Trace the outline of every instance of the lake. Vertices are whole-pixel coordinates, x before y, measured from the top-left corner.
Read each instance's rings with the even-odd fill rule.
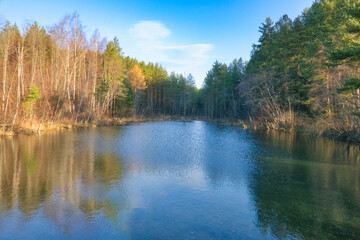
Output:
[[[122,127],[108,127],[66,130],[31,136],[17,136],[0,140],[0,239],[303,239],[360,239],[360,153],[359,146],[318,138],[305,137],[281,132],[259,132],[198,121],[190,122],[156,122],[136,124]]]

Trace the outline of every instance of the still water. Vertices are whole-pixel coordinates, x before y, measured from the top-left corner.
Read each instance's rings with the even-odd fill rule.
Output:
[[[360,147],[318,138],[314,139],[276,132],[253,132],[234,127],[227,127],[205,122],[196,121],[187,123],[177,122],[163,122],[136,124],[128,126],[70,130],[33,136],[20,136],[0,140],[0,239],[242,239],[360,239]]]

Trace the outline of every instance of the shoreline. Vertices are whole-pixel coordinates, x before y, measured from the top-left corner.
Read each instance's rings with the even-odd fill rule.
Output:
[[[352,132],[339,131],[332,129],[326,129],[322,132],[316,131],[315,125],[307,124],[299,125],[290,129],[282,128],[270,128],[263,124],[262,123],[258,124],[245,121],[238,119],[219,119],[217,120],[205,120],[203,121],[213,122],[221,125],[230,126],[236,126],[240,127],[244,129],[251,129],[261,131],[274,131],[292,133],[300,134],[304,136],[313,137],[323,137],[332,140],[359,145],[360,145],[360,136],[359,136]]]
[[[305,126],[301,126],[291,129],[286,129],[282,128],[276,129],[268,128],[262,124],[256,124],[237,119],[210,119],[195,117],[160,116],[158,117],[140,117],[116,118],[101,120],[94,122],[72,122],[69,120],[65,120],[58,123],[49,122],[47,123],[32,123],[34,124],[25,123],[21,125],[14,125],[11,132],[4,130],[4,125],[0,125],[0,139],[6,137],[11,137],[21,135],[34,135],[43,132],[59,131],[64,129],[100,127],[109,126],[124,126],[135,123],[156,122],[170,121],[177,122],[181,122],[202,121],[215,123],[220,125],[240,127],[244,129],[249,129],[261,131],[275,131],[291,133],[295,133],[310,137],[323,137],[341,142],[343,142],[360,145],[360,141],[357,136],[349,136],[343,133],[343,135],[333,132],[329,129],[329,132],[321,133],[311,130]]]
[[[34,123],[15,124],[10,131],[3,129],[10,126],[6,125],[0,125],[0,139],[5,137],[9,137],[21,135],[34,135],[38,133],[43,132],[58,131],[63,129],[82,128],[98,127],[111,126],[125,126],[129,124],[136,123],[152,122],[171,121],[177,122],[175,121],[189,122],[197,119],[178,117],[163,116],[161,117],[140,117],[120,118],[116,118],[101,120],[93,122],[72,122],[68,120],[61,121],[57,123],[50,122],[44,123],[32,122]]]

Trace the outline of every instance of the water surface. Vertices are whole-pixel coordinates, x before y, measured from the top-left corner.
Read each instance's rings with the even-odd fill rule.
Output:
[[[233,127],[225,127],[210,123],[196,121],[187,123],[177,122],[163,122],[136,124],[124,127],[109,127],[66,131],[30,136],[20,136],[0,140],[0,239],[6,239],[360,239],[360,147],[319,138],[312,139],[278,132],[252,132]]]

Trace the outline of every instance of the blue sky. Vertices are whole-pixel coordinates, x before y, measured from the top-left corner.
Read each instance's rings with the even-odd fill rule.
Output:
[[[304,9],[311,6],[313,0],[224,0],[220,1],[210,0],[129,0],[125,1],[95,0],[0,0],[0,23],[7,20],[18,25],[20,29],[28,23],[36,20],[41,26],[50,26],[60,21],[65,14],[70,14],[76,11],[79,15],[88,37],[90,37],[95,29],[98,29],[101,35],[109,40],[117,36],[124,53],[139,60],[157,62],[164,66],[169,72],[174,71],[178,73],[193,74],[196,80],[197,86],[201,86],[203,79],[215,60],[226,63],[230,62],[235,58],[241,57],[245,60],[249,59],[252,46],[259,38],[258,28],[268,15],[276,22],[286,12],[292,19],[301,14]]]

